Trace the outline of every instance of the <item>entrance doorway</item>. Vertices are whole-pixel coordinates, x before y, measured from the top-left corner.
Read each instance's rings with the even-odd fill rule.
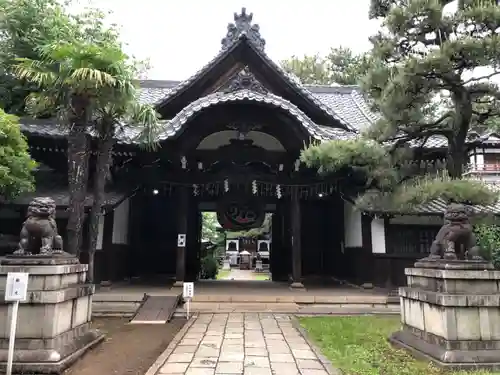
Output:
[[[263,282],[271,280],[272,224],[273,212],[266,212],[262,224],[256,227],[242,230],[232,230],[221,226],[217,217],[217,213],[213,211],[202,211],[201,239],[200,248],[200,279],[224,281],[256,281]]]

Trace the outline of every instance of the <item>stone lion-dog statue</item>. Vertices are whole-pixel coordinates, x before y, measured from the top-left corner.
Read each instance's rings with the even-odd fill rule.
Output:
[[[55,201],[49,197],[36,197],[30,203],[27,212],[27,217],[23,224],[20,234],[20,240],[18,245],[18,249],[13,253],[16,255],[32,255],[33,250],[38,251],[38,255],[45,255],[60,254],[64,253],[63,248],[63,242],[62,238],[58,233],[55,217],[56,209]]]
[[[462,204],[453,203],[447,206],[444,216],[444,224],[440,229],[436,237],[431,246],[430,254],[425,260],[436,260],[440,259],[449,260],[484,260],[481,256],[469,217],[468,208]]]

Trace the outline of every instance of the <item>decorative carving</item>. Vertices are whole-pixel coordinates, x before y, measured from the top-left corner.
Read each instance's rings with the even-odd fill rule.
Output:
[[[54,200],[49,197],[37,197],[32,200],[28,207],[27,218],[24,223],[20,235],[19,249],[14,252],[15,255],[31,255],[33,250],[37,250],[39,255],[64,254],[62,237],[58,234],[57,225],[55,219],[56,205]]]
[[[223,49],[229,48],[233,43],[239,39],[241,35],[245,34],[255,47],[260,50],[263,51],[265,47],[265,40],[261,37],[260,32],[260,28],[258,24],[252,24],[253,13],[247,14],[246,12],[246,8],[242,8],[241,14],[234,13],[234,23],[228,24],[226,37],[222,39],[221,43]]]
[[[454,204],[449,205],[446,210],[444,217],[444,224],[441,228],[432,244],[429,255],[425,260],[437,260],[441,259],[448,260],[455,260],[459,259],[466,260],[470,259],[475,260],[483,260],[479,253],[479,249],[473,231],[472,225],[469,220],[468,208],[462,204]]]
[[[223,91],[226,93],[229,93],[241,90],[248,90],[256,92],[263,94],[267,94],[268,90],[258,81],[248,67],[245,67],[233,77],[227,86]]]
[[[233,123],[226,125],[227,129],[229,129],[237,131],[246,135],[248,133],[251,131],[258,130],[262,128],[262,126],[260,125],[248,122],[236,122],[238,123]]]

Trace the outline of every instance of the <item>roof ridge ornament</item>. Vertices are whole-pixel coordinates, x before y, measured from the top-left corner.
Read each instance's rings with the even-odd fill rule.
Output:
[[[229,23],[227,27],[227,33],[221,42],[223,50],[228,48],[243,35],[247,37],[257,49],[263,51],[265,46],[265,41],[260,34],[260,28],[258,24],[252,24],[253,13],[247,13],[245,7],[243,7],[240,14],[234,13],[234,23]]]
[[[269,92],[264,86],[253,74],[246,65],[242,70],[237,73],[232,77],[227,85],[222,91],[226,93],[229,93],[242,90],[247,90],[257,92],[261,94],[265,95]]]

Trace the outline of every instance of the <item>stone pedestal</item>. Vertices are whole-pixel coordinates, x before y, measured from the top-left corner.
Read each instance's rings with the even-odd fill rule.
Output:
[[[98,331],[90,328],[91,317],[92,297],[94,293],[94,285],[86,283],[86,273],[89,265],[79,263],[76,258],[69,256],[54,257],[32,256],[9,256],[2,260],[0,267],[0,371],[6,367],[11,311],[11,306],[4,301],[6,278],[8,272],[29,272],[28,294],[27,301],[20,303],[16,336],[13,371],[18,374],[44,373],[59,374],[90,348],[101,341],[105,337]]]
[[[500,369],[500,271],[494,271],[491,264],[480,261],[422,261],[415,263],[415,268],[409,268],[405,270],[408,286],[400,288],[402,330],[391,335],[390,340],[394,345],[407,349],[415,356],[432,361],[440,367],[455,369],[470,369],[481,368]]]
[[[229,270],[231,269],[229,260],[227,259],[225,259],[223,263],[223,270]]]
[[[261,272],[263,271],[262,262],[261,260],[256,260],[256,264],[255,271],[257,272]]]

